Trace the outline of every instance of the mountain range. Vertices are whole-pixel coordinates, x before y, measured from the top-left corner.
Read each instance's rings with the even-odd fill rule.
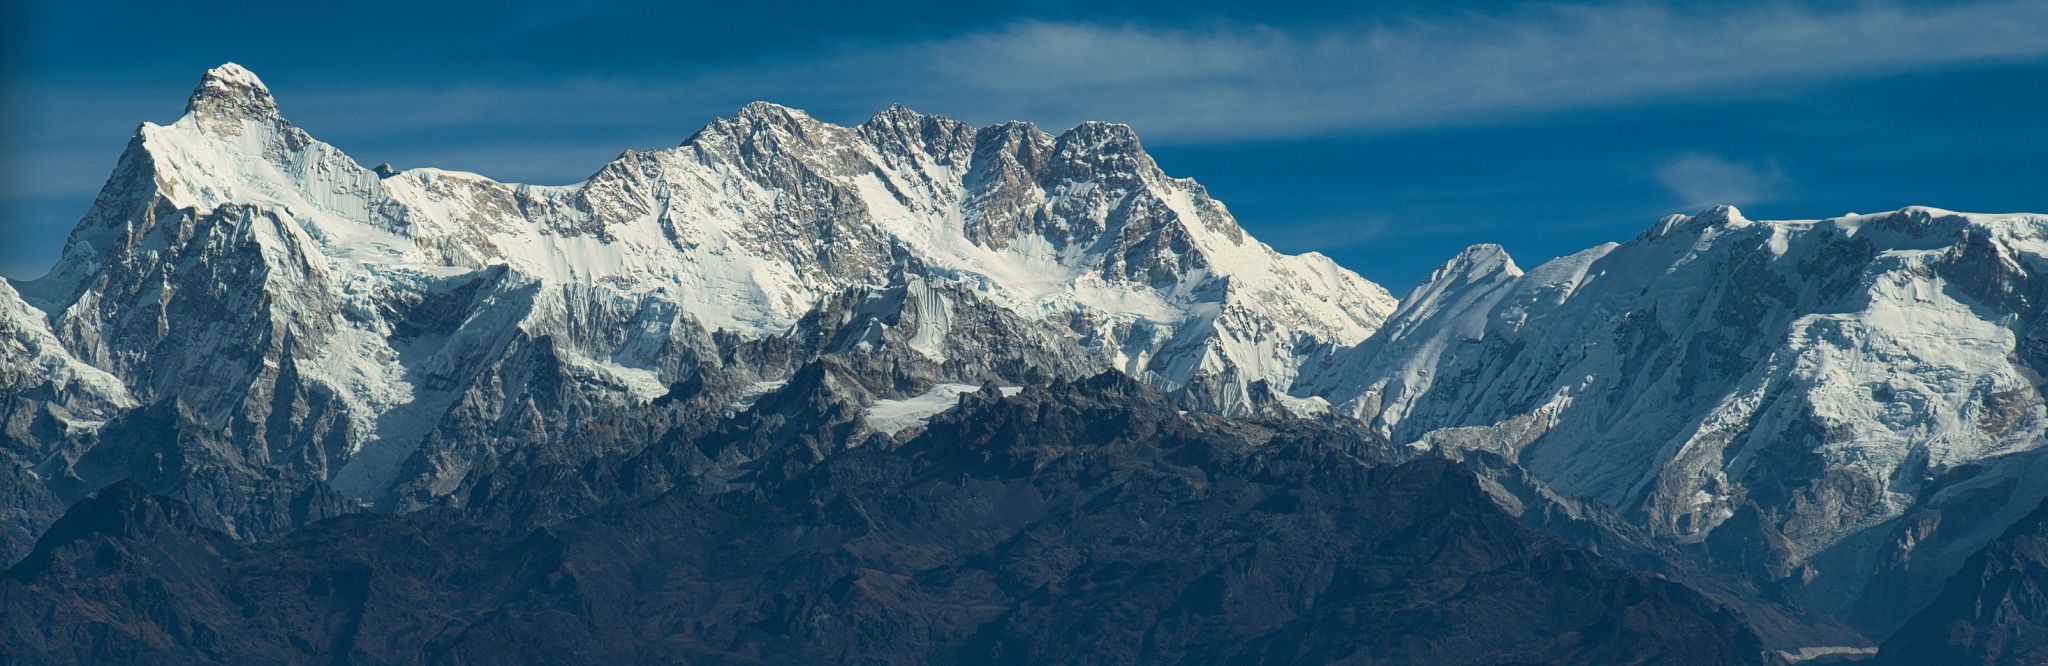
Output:
[[[895,106],[849,128],[755,102],[663,151],[627,151],[574,186],[517,185],[435,168],[366,167],[290,123],[256,75],[232,63],[207,72],[176,123],[141,125],[48,276],[0,284],[0,541],[9,652],[24,661],[1114,661],[1764,663],[1932,653],[2019,664],[2047,649],[2048,609],[2010,587],[2045,575],[2028,554],[2048,489],[2048,408],[2038,385],[2048,366],[2048,216],[1966,214],[1926,208],[1818,220],[1754,221],[1728,205],[1662,219],[1637,236],[1522,269],[1497,245],[1460,252],[1401,300],[1320,254],[1285,255],[1251,237],[1200,184],[1166,175],[1127,126],[1088,122],[1055,135],[1023,122],[981,128]],[[2010,612],[1971,611],[1987,596]]]

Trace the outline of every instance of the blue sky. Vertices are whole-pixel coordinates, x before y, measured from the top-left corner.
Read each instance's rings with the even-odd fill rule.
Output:
[[[364,162],[463,169],[523,183],[576,182],[623,150],[672,146],[706,123],[758,98],[805,109],[828,122],[856,123],[892,102],[981,124],[1024,118],[1056,131],[1089,118],[1130,123],[1169,174],[1199,179],[1260,238],[1286,251],[1319,250],[1400,294],[1469,243],[1500,242],[1526,267],[1600,242],[1628,239],[1661,215],[1735,202],[1754,218],[1808,218],[1921,205],[1982,212],[2048,211],[2048,0],[1679,3],[1388,2],[1331,8],[1246,8],[1223,2],[915,3],[464,3],[154,3],[12,2],[0,13],[0,275],[31,278],[46,269],[138,123],[172,121],[204,68],[234,60],[261,74],[292,121]]]

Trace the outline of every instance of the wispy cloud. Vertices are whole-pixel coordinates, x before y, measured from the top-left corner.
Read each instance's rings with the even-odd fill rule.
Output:
[[[839,81],[858,96],[902,95],[977,116],[1030,113],[1061,125],[1088,118],[1113,118],[1137,125],[1149,136],[1182,140],[1229,140],[1492,121],[1520,114],[1678,98],[1692,98],[1834,78],[1876,75],[1986,61],[2048,56],[2048,2],[2022,0],[1920,8],[1875,3],[1831,10],[1772,4],[1718,12],[1690,12],[1644,4],[1569,6],[1513,14],[1289,32],[1262,28],[1197,32],[1077,25],[1032,24],[901,48],[847,54],[820,67],[748,72],[745,76],[794,88]]]
[[[1782,171],[1773,163],[1747,164],[1704,153],[1690,153],[1668,160],[1655,173],[1656,181],[1677,198],[1680,205],[1691,208],[1720,204],[1747,205],[1769,201],[1786,181]]]
[[[844,48],[791,61],[688,74],[672,80],[563,81],[529,87],[332,93],[334,97],[381,101],[390,111],[350,117],[385,125],[456,123],[513,113],[569,122],[624,122],[755,97],[801,104],[827,115],[849,115],[897,101],[981,122],[1023,118],[1059,128],[1089,118],[1129,122],[1154,141],[1226,141],[1488,122],[1529,114],[1642,102],[1724,96],[1832,79],[1874,76],[1974,63],[2048,57],[2048,4],[2035,0],[1998,0],[1959,5],[1861,4],[1827,9],[1785,4],[1685,10],[1640,3],[1555,7],[1504,14],[1345,26],[1314,30],[1237,27],[1204,31],[1079,24],[1027,23],[924,42]],[[410,92],[426,103],[389,104],[390,95]]]
[[[1259,26],[1192,30],[1129,25],[1026,23],[918,42],[840,46],[783,60],[708,70],[680,70],[668,77],[541,80],[516,85],[464,83],[427,87],[316,87],[274,80],[286,112],[317,135],[350,146],[433,135],[418,155],[460,139],[477,151],[544,138],[622,148],[670,145],[710,119],[755,98],[780,101],[844,123],[895,102],[980,123],[1024,118],[1056,129],[1094,118],[1130,123],[1151,143],[1239,141],[1490,123],[1573,109],[1769,93],[1798,84],[2048,56],[2048,1],[1993,0],[1960,5],[1922,6],[1876,3],[1816,7],[1787,4],[1681,9],[1642,3],[1561,6],[1494,14],[1287,30]],[[66,118],[82,108],[56,108],[62,99],[94,99],[107,91],[83,91],[33,103],[54,119],[33,144],[11,147],[9,161],[77,166],[111,161],[111,154],[60,155],[84,143],[65,140]],[[70,167],[5,186],[17,195],[89,190],[98,184]],[[597,164],[564,165],[552,178],[578,177]],[[84,108],[85,113],[140,107],[132,101]],[[525,159],[524,174],[552,173],[547,165]],[[177,99],[149,106],[175,111]]]

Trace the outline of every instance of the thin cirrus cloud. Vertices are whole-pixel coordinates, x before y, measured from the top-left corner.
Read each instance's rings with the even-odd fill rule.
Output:
[[[1551,7],[1499,14],[1384,22],[1326,29],[1235,27],[1206,30],[1029,22],[926,41],[834,47],[782,61],[700,71],[686,67],[602,79],[559,79],[517,84],[448,82],[379,88],[278,85],[284,110],[309,130],[344,146],[391,144],[402,162],[492,171],[484,166],[437,161],[490,151],[491,167],[535,179],[565,182],[585,176],[599,164],[561,164],[559,149],[523,155],[517,147],[538,137],[617,148],[671,145],[707,120],[757,98],[805,108],[824,118],[849,123],[894,102],[979,123],[1021,119],[1060,129],[1088,119],[1128,123],[1152,143],[1213,143],[1492,123],[1551,112],[1662,101],[1764,94],[1798,84],[2048,56],[2048,1],[1998,0],[1950,6],[1863,4],[1827,9],[1780,4],[1752,5],[1716,11],[1634,3]],[[32,191],[88,190],[97,184],[66,169],[13,187]],[[74,142],[52,141],[14,149],[48,165]]]
[[[1134,124],[1149,137],[1182,141],[1283,137],[1472,123],[1501,117],[1743,90],[2048,55],[2048,3],[2021,0],[1917,8],[1876,3],[1829,10],[1772,4],[1715,12],[1686,12],[1649,4],[1610,4],[1311,31],[1258,28],[1206,31],[1030,23],[920,43],[846,49],[790,64],[708,72],[667,87],[616,81],[640,105],[668,105],[704,90],[733,90],[759,98],[811,100],[829,113],[861,113],[899,100],[978,122],[1024,118],[1057,128],[1094,118]]]
[[[2048,55],[2048,3],[2024,0],[1922,8],[1873,4],[1830,10],[1774,5],[1702,14],[1643,4],[1559,7],[1510,15],[1376,25],[1318,32],[1258,28],[1201,32],[1082,25],[1034,24],[880,51],[851,53],[816,69],[747,71],[742,76],[795,89],[841,81],[847,95],[879,100],[875,82],[933,106],[995,119],[1022,110],[1057,127],[1098,117],[1136,125],[1146,137],[1176,141],[1231,141],[1487,122],[1523,114],[1722,94],[1830,79],[1881,75],[1971,63],[2033,59]]]
[[[1054,129],[1093,119],[1124,121],[1153,143],[1205,143],[1322,136],[1509,121],[1535,114],[1663,101],[1771,94],[1808,83],[1922,71],[1962,65],[2036,60],[2048,54],[2048,2],[2007,0],[1950,6],[1866,4],[1830,9],[1771,4],[1719,11],[1688,11],[1647,4],[1567,6],[1505,14],[1386,23],[1321,30],[1257,27],[1198,30],[1060,23],[1023,23],[923,42],[839,48],[789,61],[674,75],[571,80],[517,87],[478,85],[433,89],[315,91],[297,106],[327,109],[320,118],[353,135],[410,132],[482,122],[517,130],[617,133],[638,147],[671,143],[707,120],[752,99],[779,101],[846,123],[894,102],[983,124],[1022,118]],[[554,179],[579,177],[596,165],[578,165]],[[354,108],[373,99],[379,112]]]
[[[1260,27],[1196,30],[1078,24],[1024,23],[925,42],[840,49],[794,61],[691,74],[668,82],[636,80],[561,82],[536,88],[428,93],[454,105],[408,105],[423,123],[462,121],[477,114],[462,98],[490,101],[492,110],[518,111],[517,99],[549,122],[580,116],[666,116],[715,90],[727,97],[794,101],[837,116],[873,110],[894,101],[983,122],[1022,118],[1061,128],[1089,118],[1131,123],[1155,141],[1229,141],[1483,122],[1519,114],[1722,94],[1830,79],[1882,75],[1973,63],[2027,60],[2048,56],[2048,2],[2011,0],[1948,6],[1858,5],[1837,10],[1770,4],[1717,12],[1680,10],[1648,4],[1566,6],[1499,15],[1388,23],[1323,30]],[[381,120],[387,124],[409,121],[402,115]]]

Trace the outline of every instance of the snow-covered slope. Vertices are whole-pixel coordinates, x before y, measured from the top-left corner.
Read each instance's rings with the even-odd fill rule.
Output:
[[[885,399],[877,401],[867,409],[865,416],[870,426],[882,432],[895,435],[909,428],[922,425],[934,416],[956,406],[961,395],[975,392],[982,387],[965,384],[940,384],[924,394],[904,399]],[[1001,387],[1003,395],[1015,395],[1022,387]]]
[[[1484,448],[1508,455],[1564,493],[1624,509],[1662,535],[1706,544],[1718,556],[1802,583],[1829,584],[1828,575],[1861,581],[1888,559],[1939,568],[1979,545],[2048,493],[2048,476],[2023,453],[2042,448],[2048,418],[2037,382],[2047,364],[2048,216],[1968,215],[1923,208],[1814,221],[1753,222],[1726,206],[1691,217],[1672,216],[1627,244],[1600,246],[1520,274],[1498,248],[1476,247],[1446,265],[1404,302],[1378,337],[1313,369],[1296,391],[1323,395],[1401,442],[1423,447]],[[2011,499],[1980,516],[1948,513],[1949,542],[1921,544],[1931,529],[1923,515],[1965,497],[1982,513],[1986,488]],[[1828,589],[1825,594],[1854,597],[1863,593],[1858,582]]]
[[[78,360],[52,334],[42,313],[27,305],[10,285],[0,280],[0,446],[21,447],[16,453],[27,455],[52,453],[82,430],[94,429],[117,412],[135,406],[124,385],[111,374]]]
[[[913,382],[1022,380],[947,344],[956,299],[990,304],[1017,322],[998,329],[1067,332],[1077,357],[1032,367],[1116,368],[1170,389],[1197,380],[1224,387],[1215,408],[1238,410],[1251,383],[1290,387],[1303,358],[1364,341],[1395,306],[1387,292],[1318,255],[1285,256],[1249,237],[1198,184],[1163,174],[1126,126],[1090,122],[1055,137],[1021,122],[982,129],[893,106],[858,127],[838,127],[776,105],[755,102],[667,150],[625,153],[580,184],[548,187],[499,183],[477,175],[424,168],[379,175],[287,122],[257,76],[231,63],[208,72],[176,123],[142,126],[51,276],[20,284],[24,314],[39,318],[84,371],[104,371],[141,404],[173,399],[245,448],[242,454],[332,482],[353,496],[370,498],[407,474],[460,475],[462,463],[420,449],[459,439],[519,440],[560,434],[608,407],[646,403],[709,363],[730,365],[735,345],[784,335],[822,304],[850,290],[908,288],[915,311],[904,347],[938,368]],[[774,363],[736,371],[769,374],[788,368]]]

